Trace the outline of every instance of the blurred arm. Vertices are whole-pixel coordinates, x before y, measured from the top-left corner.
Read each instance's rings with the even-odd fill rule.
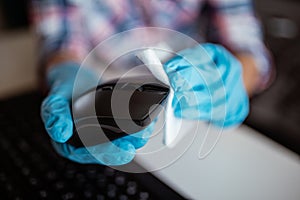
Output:
[[[260,80],[260,76],[259,72],[257,68],[258,67],[254,57],[250,54],[244,54],[242,53],[238,54],[238,53],[234,56],[241,62],[243,69],[243,80],[245,88],[247,92],[250,97],[257,91],[257,88],[259,88]]]
[[[209,4],[212,12],[212,22],[215,29],[216,29],[217,35],[216,41],[220,43],[230,50],[239,60],[243,67],[243,81],[249,96],[265,88],[269,82],[270,79],[271,69],[269,54],[263,43],[260,25],[254,14],[253,6],[251,0],[209,0]]]
[[[69,61],[81,62],[87,53],[89,48],[87,40],[84,31],[84,25],[82,15],[80,8],[66,0],[33,0],[32,5],[32,9],[33,21],[39,41],[39,58],[40,64],[43,68],[53,66],[62,62]]]

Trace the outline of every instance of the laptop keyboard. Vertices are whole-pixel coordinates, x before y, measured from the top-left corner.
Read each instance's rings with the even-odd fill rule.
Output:
[[[37,92],[24,95],[0,102],[0,150],[1,154],[0,177],[0,199],[13,199],[17,200],[26,199],[61,199],[65,200],[78,199],[94,199],[98,200],[109,199],[117,199],[121,200],[132,199],[142,199],[140,200],[169,198],[174,199],[182,199],[179,195],[165,185],[149,173],[139,174],[134,174],[122,172],[102,165],[84,164],[80,164],[73,162],[61,157],[53,150],[48,136],[45,132],[43,125],[39,116],[39,109],[42,98]]]

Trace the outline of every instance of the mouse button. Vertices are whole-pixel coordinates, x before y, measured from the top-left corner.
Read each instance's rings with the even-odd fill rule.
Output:
[[[157,109],[160,104],[161,106],[166,98],[167,94],[168,93],[154,92],[140,92],[136,91],[131,97],[129,104],[129,112],[133,120],[142,121],[146,120],[146,118],[148,118],[150,113]]]
[[[99,90],[96,92],[95,99],[95,107],[96,115],[99,117],[110,117],[112,116],[111,105],[111,101],[112,91],[108,91],[104,90],[105,91]]]

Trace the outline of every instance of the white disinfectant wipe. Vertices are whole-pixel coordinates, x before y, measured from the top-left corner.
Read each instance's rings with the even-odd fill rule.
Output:
[[[177,137],[180,131],[180,128],[182,123],[182,119],[176,118],[174,114],[174,111],[172,107],[172,100],[174,96],[174,91],[170,85],[168,77],[158,56],[154,49],[149,48],[139,52],[136,56],[144,63],[156,78],[162,82],[170,87],[170,90],[169,95],[167,101],[165,113],[165,120],[164,132],[165,130],[164,138],[164,142],[168,147],[172,147],[176,144],[175,140],[180,138]]]

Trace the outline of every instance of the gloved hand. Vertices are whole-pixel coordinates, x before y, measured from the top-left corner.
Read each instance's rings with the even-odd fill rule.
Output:
[[[66,143],[65,142],[73,135],[73,124],[70,106],[75,78],[80,66],[77,63],[67,62],[51,68],[47,75],[47,80],[50,87],[50,92],[41,105],[41,116],[48,134],[52,138],[54,147],[59,154],[71,160],[81,163],[97,163],[107,165],[120,165],[128,163],[134,158],[135,150],[145,145],[154,128],[154,122],[145,129],[137,133],[114,140],[114,141],[85,148],[86,147],[76,148]],[[84,92],[94,86],[95,86],[98,81],[96,76],[89,69],[81,69],[79,83],[77,82],[80,87],[78,92]]]
[[[164,69],[168,76],[171,86],[174,90],[174,97],[172,101],[172,107],[174,108],[175,116],[181,118],[201,120],[211,122],[217,126],[226,127],[242,123],[249,111],[249,100],[243,84],[242,75],[242,68],[240,62],[224,48],[222,46],[211,44],[203,44],[180,52],[174,57],[164,64]]]

